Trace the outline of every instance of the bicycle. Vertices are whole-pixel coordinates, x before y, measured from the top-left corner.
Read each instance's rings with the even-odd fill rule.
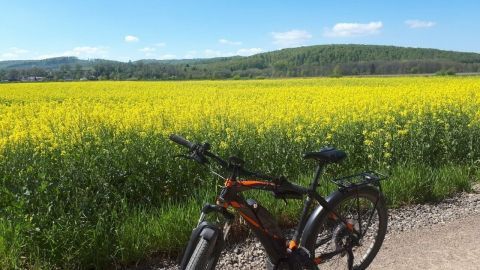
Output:
[[[383,242],[387,228],[387,211],[385,199],[381,189],[381,181],[387,176],[371,171],[332,180],[339,187],[324,199],[317,191],[318,182],[328,164],[341,162],[346,156],[346,152],[329,147],[316,152],[306,152],[302,158],[314,160],[317,164],[315,175],[308,188],[289,182],[284,176],[276,177],[247,170],[244,166],[244,161],[237,157],[232,156],[225,160],[210,151],[210,143],[192,143],[180,136],[173,134],[169,138],[174,142],[188,148],[188,153],[181,156],[205,165],[213,161],[231,174],[226,179],[215,204],[208,203],[203,206],[197,226],[192,232],[180,264],[181,269],[194,270],[214,269],[222,251],[225,247],[225,243],[235,216],[227,208],[232,208],[239,213],[264,247],[267,257],[267,269],[318,269],[319,264],[324,269],[330,267],[348,269],[364,269],[368,267],[378,252]],[[266,209],[253,199],[245,199],[241,193],[252,189],[271,191],[276,199],[295,199],[300,200],[306,197],[300,219],[292,239],[287,241],[275,219]],[[217,212],[224,220],[224,226],[206,221],[206,215]],[[246,177],[255,179],[240,179]],[[314,208],[314,201],[318,205]]]

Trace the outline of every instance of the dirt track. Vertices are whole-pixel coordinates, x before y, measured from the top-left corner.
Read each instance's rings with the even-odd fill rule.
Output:
[[[432,229],[426,228],[391,235],[385,242],[382,248],[369,269],[476,269],[480,269],[480,215],[476,215],[457,220],[441,225],[433,226]]]

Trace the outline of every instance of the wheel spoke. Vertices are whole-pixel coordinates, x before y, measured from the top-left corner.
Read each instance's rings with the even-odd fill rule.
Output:
[[[339,217],[338,219],[328,219],[323,223],[322,228],[315,242],[315,257],[323,257],[321,269],[354,269],[361,268],[368,265],[378,251],[378,247],[374,248],[376,241],[383,241],[383,235],[379,234],[381,229],[383,234],[385,230],[380,228],[386,228],[386,221],[382,221],[379,211],[379,196],[367,196],[361,193],[357,194],[353,193],[335,206],[333,210]],[[358,238],[358,243],[353,237],[351,231],[347,229],[347,224],[352,224]]]
[[[375,203],[374,208],[373,207],[372,212],[368,220],[366,228],[364,232],[362,233],[361,238],[363,238],[363,237],[366,233],[371,223],[371,221],[375,212],[375,210],[377,206],[379,199],[378,197]]]
[[[362,224],[361,220],[360,205],[360,200],[358,196],[358,192],[357,195],[357,200],[356,198],[357,204],[357,221],[359,225],[359,231],[361,235],[362,233]]]
[[[315,246],[316,248],[325,244],[329,242],[330,240],[331,242],[331,235],[328,236],[324,238],[319,240],[317,238],[316,246]]]

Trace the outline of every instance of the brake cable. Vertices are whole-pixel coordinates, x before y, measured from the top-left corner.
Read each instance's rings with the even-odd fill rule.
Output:
[[[226,180],[226,178],[215,171],[210,167],[212,166],[209,166],[210,172],[214,175],[222,179],[222,180]]]

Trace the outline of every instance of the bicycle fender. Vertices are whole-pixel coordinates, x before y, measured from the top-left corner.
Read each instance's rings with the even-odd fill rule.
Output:
[[[205,239],[209,241],[209,242],[214,241],[216,240],[218,233],[217,231],[212,229],[212,228],[205,227],[201,232],[200,235],[201,236]]]
[[[316,236],[311,235],[316,231],[315,229],[319,226],[321,221],[327,216],[328,212],[322,205],[317,206],[308,219],[304,229],[300,243],[300,245],[304,247],[309,248],[313,246],[316,240]],[[333,205],[335,201],[340,201],[344,194],[338,190],[331,194],[325,199],[329,205]]]
[[[327,216],[329,211],[320,205],[312,212],[306,224],[301,238],[300,245],[308,249],[312,252],[311,248],[314,247],[316,240],[317,236],[313,235],[320,224]],[[355,189],[345,189],[341,190],[338,190],[329,195],[325,200],[327,201],[328,205],[333,207],[339,203],[346,196],[351,192],[355,192]],[[379,192],[376,188],[371,186],[363,186],[358,189],[367,190],[369,189],[375,192]]]
[[[184,252],[180,266],[180,269],[185,269],[192,254],[195,249],[198,242],[199,236],[210,242],[214,242],[216,248],[218,244],[223,244],[223,233],[221,229],[216,226],[204,221],[197,226],[192,232],[187,246]],[[216,241],[220,239],[222,241]]]

